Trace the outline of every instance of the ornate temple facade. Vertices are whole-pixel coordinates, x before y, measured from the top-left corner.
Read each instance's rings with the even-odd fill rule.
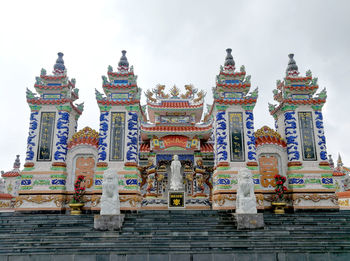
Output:
[[[77,122],[83,111],[83,104],[74,104],[80,95],[74,78],[69,80],[63,58],[63,54],[59,52],[53,73],[49,75],[43,68],[34,86],[36,93],[27,89],[27,101],[31,111],[24,170],[20,170],[19,159],[15,162],[14,170],[1,174],[4,178],[0,196],[0,211],[66,211],[74,191],[73,185],[78,175],[86,176],[85,210],[99,210],[104,170],[113,169],[118,176],[121,210],[158,209],[168,209],[168,199],[170,164],[174,155],[178,155],[182,166],[185,200],[184,209],[205,209],[234,210],[236,205],[237,175],[240,169],[249,168],[253,174],[258,209],[262,210],[271,206],[275,183],[274,176],[278,174],[286,176],[288,185],[288,206],[293,209],[339,209],[334,171],[328,160],[324,130],[322,109],[327,97],[325,90],[318,92],[317,78],[313,77],[311,71],[307,71],[305,76],[301,76],[292,54],[289,55],[289,62],[283,80],[278,80],[273,95],[276,105],[269,104],[270,113],[275,120],[275,127],[266,126],[254,131],[254,108],[258,98],[258,89],[251,90],[251,76],[246,74],[244,65],[238,71],[230,49],[227,49],[224,65],[220,67],[213,90],[213,101],[205,106],[205,92],[187,84],[183,94],[175,85],[167,91],[163,84],[145,92],[147,104],[141,105],[140,100],[142,92],[137,83],[137,78],[124,50],[116,70],[108,66],[107,76],[102,76],[102,91],[95,90],[96,99],[100,112],[100,126],[98,132],[88,127],[77,131]]]

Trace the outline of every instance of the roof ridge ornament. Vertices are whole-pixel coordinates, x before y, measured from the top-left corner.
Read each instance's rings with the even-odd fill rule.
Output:
[[[60,74],[64,73],[65,69],[66,69],[64,64],[63,55],[65,55],[61,52],[58,52],[58,57],[54,66],[54,72],[53,72],[56,76],[56,74]]]
[[[126,50],[122,50],[122,55],[118,64],[118,71],[120,71],[124,72],[128,71],[129,67],[129,63],[126,56],[126,52],[127,52]]]
[[[295,54],[291,53],[288,55],[289,59],[288,66],[287,65],[286,74],[288,76],[293,76],[295,77],[299,75],[298,67],[296,63],[296,62],[293,57],[295,56],[293,55]]]
[[[235,62],[231,53],[232,51],[231,47],[226,49],[227,54],[225,60],[224,67],[225,65],[225,70],[227,70],[234,71],[235,69]]]
[[[16,155],[16,159],[13,166],[14,169],[19,169],[20,167],[20,158],[19,160],[20,155]]]

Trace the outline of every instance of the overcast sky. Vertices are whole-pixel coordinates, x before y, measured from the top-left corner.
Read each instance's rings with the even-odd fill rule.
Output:
[[[241,65],[245,65],[247,73],[252,76],[252,89],[259,86],[259,97],[255,110],[255,130],[265,125],[273,127],[273,120],[268,111],[268,102],[273,102],[272,91],[275,87],[276,80],[284,77],[289,53],[294,53],[299,70],[303,75],[309,68],[319,80],[319,87],[327,87],[328,99],[324,109],[325,129],[329,154],[336,160],[340,152],[345,165],[350,165],[350,153],[349,149],[350,129],[349,115],[350,111],[349,93],[350,61],[350,1],[259,1],[178,1],[86,1],[0,1],[0,113],[1,118],[0,139],[0,170],[11,170],[16,154],[20,154],[22,166],[25,160],[26,145],[30,113],[25,94],[27,86],[33,91],[35,78],[43,67],[51,72],[59,51],[63,52],[65,64],[70,78],[76,78],[80,94],[79,103],[85,101],[85,109],[79,121],[79,129],[89,126],[98,130],[99,111],[95,98],[94,89],[102,90],[101,75],[106,75],[108,64],[116,68],[123,49],[127,50],[127,58],[138,76],[138,85],[145,91],[159,83],[164,84],[169,88],[175,84],[180,88],[189,83],[207,92],[206,103],[212,104],[211,88],[215,83],[215,77],[224,61],[226,48],[231,47],[237,70]]]

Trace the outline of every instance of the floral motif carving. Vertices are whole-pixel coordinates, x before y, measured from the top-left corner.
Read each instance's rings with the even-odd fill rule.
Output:
[[[0,201],[0,208],[11,208],[12,206],[11,201]]]
[[[213,198],[214,203],[218,204],[219,206],[223,206],[225,204],[226,200],[233,201],[237,200],[236,199],[236,195],[230,194],[216,194],[218,195],[214,195]]]
[[[322,200],[329,200],[329,198],[334,205],[338,205],[338,199],[336,195],[329,195],[311,194],[304,194],[302,195],[293,195],[293,204],[298,204],[303,200],[309,201],[310,200],[314,202],[318,202]]]
[[[34,203],[39,204],[50,202],[52,202],[53,201],[57,207],[62,207],[62,206],[64,202],[64,196],[62,195],[28,195],[24,196],[19,196],[16,198],[15,207],[20,207],[23,203],[25,201]]]
[[[129,204],[133,207],[137,207],[137,204],[141,202],[142,200],[143,199],[139,196],[137,195],[133,196],[125,195],[124,196],[120,196],[120,202],[129,202]]]

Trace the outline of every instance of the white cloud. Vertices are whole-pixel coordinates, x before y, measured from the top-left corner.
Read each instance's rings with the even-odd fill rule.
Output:
[[[342,153],[344,163],[350,165],[350,155],[348,151],[349,129],[350,125],[345,116],[349,110],[347,81],[350,69],[348,59],[350,52],[348,30],[350,24],[347,13],[349,6],[347,1],[266,1],[46,1],[2,1],[0,5],[0,112],[1,127],[0,132],[0,169],[10,170],[16,154],[21,154],[21,161],[24,162],[29,121],[29,109],[25,100],[25,87],[33,88],[34,81],[42,66],[51,71],[58,51],[62,51],[69,76],[77,79],[77,86],[80,90],[80,102],[85,101],[85,110],[79,122],[79,129],[87,125],[98,129],[98,109],[94,96],[94,88],[101,90],[101,75],[106,74],[108,64],[116,67],[122,49],[126,49],[130,64],[134,65],[140,87],[145,90],[153,87],[160,82],[170,87],[174,84],[182,88],[184,84],[193,83],[196,87],[207,91],[207,101],[211,103],[211,90],[220,66],[224,61],[226,47],[231,47],[237,67],[244,64],[248,74],[252,74],[252,89],[259,85],[259,98],[255,111],[256,129],[266,124],[273,127],[273,119],[268,113],[267,102],[272,102],[272,90],[275,86],[275,81],[283,77],[288,60],[287,54],[293,51],[301,73],[310,68],[319,79],[320,87],[327,86],[328,100],[324,110],[328,150],[335,158],[338,152]]]

